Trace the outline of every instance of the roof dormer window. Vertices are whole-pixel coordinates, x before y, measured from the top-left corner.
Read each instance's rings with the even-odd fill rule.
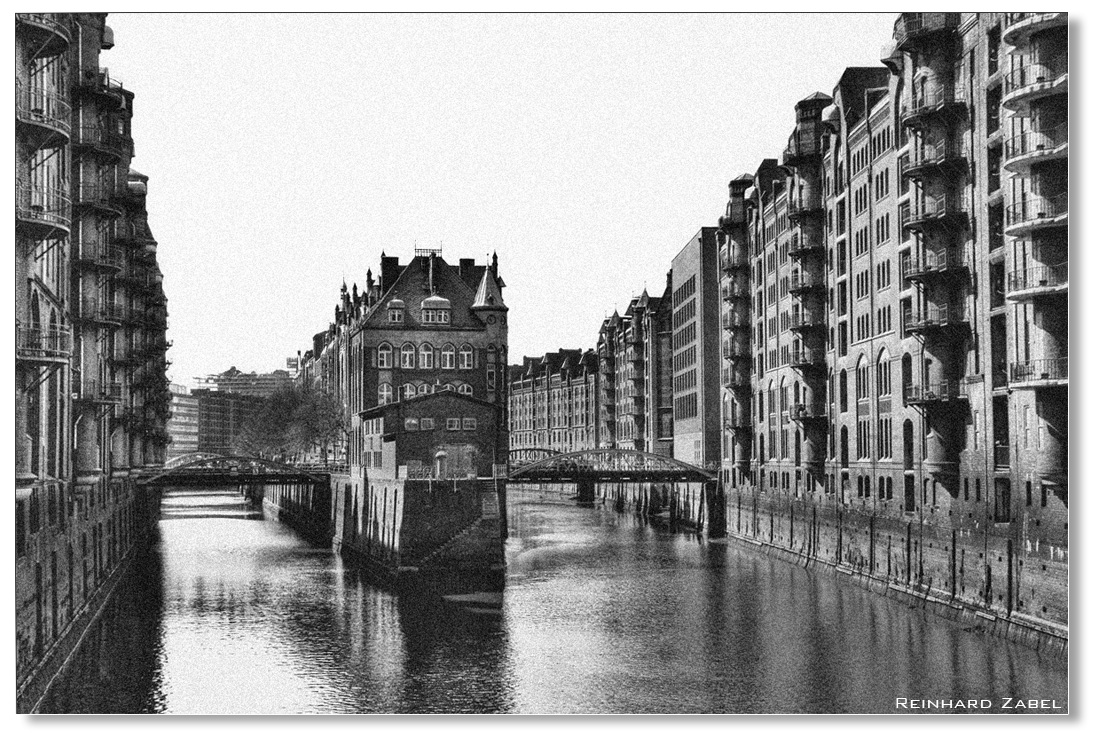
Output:
[[[451,321],[451,302],[446,298],[436,295],[432,295],[421,302],[422,322],[426,324],[449,324]]]
[[[404,314],[405,304],[403,300],[399,299],[392,299],[387,305],[387,322],[392,323],[404,323]]]

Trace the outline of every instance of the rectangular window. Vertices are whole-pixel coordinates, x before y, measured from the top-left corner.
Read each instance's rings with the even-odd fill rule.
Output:
[[[418,431],[420,423],[417,418],[405,418],[405,429],[407,432]]]
[[[463,430],[470,431],[477,429],[477,422],[476,418],[471,418],[467,417],[462,419],[462,426]]]
[[[420,430],[424,431],[435,430],[434,418],[425,417],[420,419]]]
[[[449,431],[457,431],[461,429],[461,422],[459,418],[446,418],[446,429]]]

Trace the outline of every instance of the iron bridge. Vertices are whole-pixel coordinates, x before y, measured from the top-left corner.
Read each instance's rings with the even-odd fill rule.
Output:
[[[328,480],[328,472],[305,470],[292,465],[250,456],[225,455],[209,453],[196,453],[178,457],[166,463],[164,470],[143,481],[144,485],[197,486],[225,485],[298,484],[305,485],[323,483]]]
[[[717,480],[716,474],[699,467],[668,457],[641,451],[620,449],[592,449],[582,451],[552,455],[517,467],[510,466],[508,479],[519,482],[594,482],[598,483],[663,482],[703,483]]]

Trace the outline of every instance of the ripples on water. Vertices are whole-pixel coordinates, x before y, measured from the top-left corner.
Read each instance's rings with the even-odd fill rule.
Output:
[[[263,520],[234,494],[182,493],[165,497],[159,544],[119,600],[98,640],[44,707],[61,712],[264,713],[380,712],[894,712],[894,698],[1054,698],[1066,707],[1065,660],[1050,659],[1000,640],[975,635],[834,579],[739,547],[671,533],[631,515],[581,508],[549,495],[545,499],[523,494],[511,498],[507,588],[502,614],[470,613],[380,591],[325,547],[310,547],[285,525]]]

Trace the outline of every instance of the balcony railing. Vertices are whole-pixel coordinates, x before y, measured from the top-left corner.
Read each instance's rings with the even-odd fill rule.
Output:
[[[824,419],[828,416],[823,408],[811,404],[799,403],[795,403],[791,405],[790,416],[793,420],[801,420]]]
[[[966,154],[964,148],[958,142],[942,139],[937,142],[916,146],[911,157],[902,168],[903,175],[914,176],[927,169],[945,165],[954,162],[965,162]]]
[[[794,331],[816,328],[822,328],[827,325],[825,318],[810,312],[799,312],[793,314],[790,321],[789,330]]]
[[[1005,146],[1005,165],[1015,167],[1014,164],[1026,163],[1027,159],[1051,154],[1068,144],[1068,126],[1066,122],[1046,128],[1026,132],[1013,136],[1007,140]]]
[[[99,125],[83,125],[78,128],[76,138],[72,141],[74,145],[90,147],[117,158],[121,156],[126,143],[126,138],[123,134],[109,130]]]
[[[71,37],[66,20],[66,14],[58,13],[17,13],[16,18],[18,22],[38,32],[44,36],[43,40],[39,41],[42,45],[42,49],[35,49],[38,57],[57,54],[65,50],[71,42]]]
[[[17,85],[17,99],[16,114],[18,121],[47,128],[52,131],[68,136],[70,132],[71,106],[68,100],[61,94],[56,91],[25,85],[21,81]]]
[[[722,254],[720,257],[720,266],[723,271],[730,272],[742,268],[748,268],[749,266],[747,262],[738,260],[732,253],[727,252]]]
[[[1061,381],[1068,380],[1068,357],[1044,359],[1016,363],[1010,366],[1010,382],[1015,384],[1032,382]]]
[[[81,181],[77,188],[75,205],[97,207],[117,214],[121,212],[114,203],[115,195],[115,187],[107,182],[95,181]]]
[[[66,190],[24,180],[17,180],[16,214],[19,220],[29,224],[38,225],[46,228],[68,230],[70,225],[70,199]]]
[[[938,196],[924,196],[916,205],[909,208],[907,212],[903,214],[901,222],[903,227],[915,228],[934,221],[941,221],[949,217],[967,215],[967,210],[961,197],[942,194]]]
[[[957,249],[938,251],[925,251],[922,256],[912,258],[904,262],[902,276],[907,279],[917,279],[928,276],[965,268],[966,264],[961,254]]]
[[[91,378],[87,378],[82,381],[79,399],[86,402],[106,404],[112,404],[121,402],[123,395],[123,387],[121,382],[105,381]]]
[[[1053,196],[1028,198],[1005,208],[1005,223],[1006,229],[1016,226],[1023,227],[1033,227],[1048,224],[1059,224],[1058,218],[1068,214],[1068,192]]]
[[[941,84],[928,88],[914,96],[911,107],[902,106],[901,117],[903,123],[916,123],[922,118],[934,115],[957,106],[964,110],[963,101],[954,90],[945,85]]]
[[[128,310],[126,306],[115,303],[103,303],[93,302],[82,305],[81,316],[83,319],[99,323],[110,324],[120,324],[128,317]]]
[[[963,397],[958,380],[943,380],[937,382],[933,382],[923,385],[909,385],[906,389],[905,397],[908,404],[925,404],[954,401]]]
[[[90,77],[80,77],[79,87],[88,92],[106,97],[116,101],[121,105],[124,99],[123,94],[124,86],[120,80],[111,78],[107,69],[101,68]]]
[[[1065,26],[1068,22],[1068,14],[1064,12],[1041,13],[1029,12],[1006,13],[1005,27],[1002,37],[1004,43],[1022,50],[1026,45],[1029,38],[1035,33],[1054,27]]]
[[[961,325],[966,323],[965,313],[961,307],[931,304],[926,304],[926,311],[922,313],[914,311],[907,314],[904,325],[905,331],[924,331]]]
[[[745,344],[734,342],[724,344],[722,349],[723,357],[728,360],[743,359],[747,359],[751,358],[751,349]]]
[[[1004,93],[1006,97],[1016,91],[1024,88],[1053,82],[1068,73],[1068,57],[1058,57],[1045,64],[1030,64],[1006,71],[1004,77]]]
[[[815,350],[803,348],[794,350],[790,354],[790,365],[796,368],[818,368],[823,367],[825,363],[824,356]]]
[[[116,245],[109,244],[102,241],[86,241],[78,243],[79,249],[75,259],[83,265],[117,270],[121,270],[125,264],[124,250]]]
[[[825,247],[823,243],[811,237],[795,235],[791,238],[788,251],[789,257],[798,257],[815,254],[825,254]]]
[[[17,323],[16,327],[17,341],[17,358],[26,361],[56,361],[68,359],[72,352],[72,334],[69,326],[38,327],[25,325]]]
[[[902,13],[895,22],[893,36],[902,50],[909,48],[929,37],[939,33],[952,30],[958,26],[960,13],[934,12],[923,12],[921,13]]]
[[[994,464],[995,468],[1006,469],[1010,467],[1011,449],[1010,445],[998,444],[993,447]]]
[[[825,286],[820,280],[803,271],[793,271],[789,280],[789,292],[796,294],[811,292],[815,290],[823,290]]]
[[[823,208],[821,198],[816,196],[807,195],[791,197],[788,203],[788,217],[794,220],[798,220],[813,215],[823,213]]]
[[[1034,290],[1043,288],[1058,289],[1068,284],[1068,262],[1053,266],[1043,265],[1036,266],[1010,273],[1007,278],[1007,294],[1019,293],[1021,291]]]
[[[745,285],[735,282],[725,282],[721,288],[721,294],[724,300],[731,301],[740,298],[747,298],[751,297]]]

